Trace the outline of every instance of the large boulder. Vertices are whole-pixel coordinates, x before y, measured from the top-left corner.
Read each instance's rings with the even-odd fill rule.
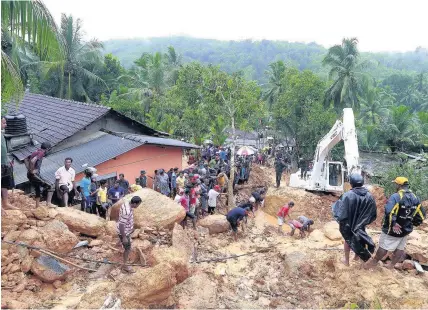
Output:
[[[27,223],[27,217],[22,211],[18,210],[6,210],[4,215],[1,216],[1,230],[2,234],[10,231],[17,230],[19,226],[20,226]]]
[[[41,220],[45,219],[49,217],[49,210],[48,208],[44,206],[41,206],[31,211],[36,219]]]
[[[71,208],[58,208],[58,214],[56,218],[66,224],[71,231],[76,231],[83,234],[93,237],[97,237],[105,233],[104,225],[106,225],[106,221],[100,217],[96,215],[87,213],[82,211]]]
[[[177,248],[185,253],[188,259],[193,255],[194,251],[194,249],[193,236],[189,236],[186,230],[183,229],[181,225],[177,224],[175,224],[172,234],[172,243],[173,247]]]
[[[230,225],[225,216],[223,215],[209,215],[198,222],[199,225],[203,227],[208,228],[210,234],[213,234],[225,232],[229,230],[230,229]]]
[[[32,273],[44,282],[48,283],[52,283],[58,280],[64,280],[71,270],[68,267],[49,256],[41,255],[36,259],[32,262],[31,269]]]
[[[46,225],[40,229],[43,239],[48,249],[55,252],[64,254],[70,252],[73,248],[79,241],[75,234],[72,233],[64,223],[57,220],[53,220]]]
[[[135,228],[155,227],[158,228],[167,228],[172,229],[175,223],[181,222],[185,216],[185,210],[178,204],[169,198],[149,188],[144,188],[125,197],[112,206],[111,215],[111,219],[116,221],[118,220],[120,207],[123,203],[124,199],[130,201],[133,196],[138,196],[142,199],[142,203],[138,208],[134,209],[134,224]]]
[[[42,236],[38,230],[36,229],[28,229],[23,231],[22,231],[18,238],[17,238],[16,242],[22,242],[28,245],[32,245],[39,246],[42,244],[44,245],[44,242]]]
[[[149,265],[157,265],[165,263],[173,267],[174,273],[177,283],[183,282],[189,275],[188,265],[189,259],[184,251],[178,249],[174,247],[170,247],[168,248],[157,248],[153,249],[148,259]]]
[[[329,239],[333,241],[341,240],[342,238],[342,236],[339,230],[339,224],[335,221],[330,221],[324,225],[323,232],[324,230],[324,235]]]
[[[175,272],[173,267],[169,264],[161,263],[151,268],[145,269],[138,268],[135,273],[127,277],[125,281],[118,285],[117,290],[122,301],[123,308],[132,308],[136,309],[147,308],[150,306],[169,306],[168,304],[172,291],[172,290],[176,283]]]

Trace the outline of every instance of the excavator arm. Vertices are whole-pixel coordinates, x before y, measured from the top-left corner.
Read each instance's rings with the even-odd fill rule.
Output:
[[[361,168],[359,164],[359,158],[358,145],[353,112],[351,108],[345,108],[343,111],[343,122],[338,119],[331,129],[319,142],[314,155],[313,166],[310,177],[306,180],[302,180],[298,173],[292,174],[290,178],[290,186],[304,188],[310,190],[315,190],[328,191],[334,189],[328,184],[329,178],[327,174],[329,169],[328,164],[328,156],[333,147],[342,140],[344,141],[345,153],[344,157],[347,163],[348,176],[352,173],[361,173]],[[337,165],[341,165],[341,163],[334,163]],[[343,189],[343,181],[341,185]]]

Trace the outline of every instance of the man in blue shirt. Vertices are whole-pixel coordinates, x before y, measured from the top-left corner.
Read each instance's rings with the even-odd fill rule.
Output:
[[[220,158],[224,161],[228,160],[227,159],[227,155],[226,151],[222,148],[219,154]]]
[[[228,222],[229,222],[233,231],[234,242],[235,241],[237,241],[237,237],[238,227],[243,219],[247,217],[249,212],[249,210],[238,207],[236,207],[227,213],[226,218]],[[242,225],[242,230],[244,233],[244,225]]]
[[[108,192],[108,199],[111,200],[112,204],[114,204],[120,200],[125,194],[124,190],[121,186],[120,188],[120,184],[119,180],[117,180],[114,185],[114,186],[109,189]]]
[[[90,206],[90,192],[91,182],[92,172],[88,169],[83,173],[85,173],[85,177],[80,181],[80,186],[82,197],[81,207],[81,211],[86,211],[86,210],[90,213],[91,213]]]

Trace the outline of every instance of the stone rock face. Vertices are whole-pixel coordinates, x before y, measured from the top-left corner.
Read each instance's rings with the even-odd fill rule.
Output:
[[[17,230],[19,226],[20,226],[27,223],[27,217],[24,213],[19,210],[8,210],[4,211],[6,212],[5,216],[1,216],[1,230],[2,234],[13,230]]]
[[[42,236],[38,230],[34,229],[27,229],[22,232],[17,239],[16,242],[22,242],[28,245],[33,245],[42,243],[44,244]]]
[[[173,247],[174,247],[185,252],[188,259],[193,255],[194,251],[194,245],[192,239],[194,238],[189,237],[187,233],[179,224],[175,224],[172,234],[172,243]]]
[[[69,229],[73,231],[77,231],[88,236],[97,237],[105,233],[104,225],[106,225],[106,221],[98,216],[93,214],[91,214],[70,208],[58,208],[58,214],[56,218],[58,219],[68,226]]]
[[[122,302],[123,308],[147,308],[151,305],[163,306],[167,305],[169,299],[173,288],[176,283],[175,272],[172,266],[168,264],[162,263],[151,268],[145,269],[137,269],[135,273],[126,278],[128,279],[116,287]]]
[[[230,229],[230,225],[229,223],[224,215],[209,215],[198,222],[199,225],[203,227],[208,228],[210,234],[220,233],[228,231]]]
[[[31,266],[31,270],[33,274],[37,276],[41,281],[48,283],[52,283],[58,280],[64,280],[67,275],[70,271],[68,267],[54,259],[48,256],[42,255],[34,260]]]
[[[323,229],[324,231],[324,235],[329,239],[333,241],[341,240],[342,238],[342,236],[339,230],[339,224],[335,221],[331,221],[325,224]]]
[[[32,209],[33,214],[36,219],[41,220],[49,217],[49,210],[48,208],[44,206],[41,206],[37,208],[33,210]]]
[[[153,249],[149,258],[149,264],[152,265],[167,264],[173,267],[175,277],[177,283],[181,283],[189,276],[188,263],[188,258],[185,252],[178,249],[174,247],[170,247],[168,248],[157,248]]]
[[[72,233],[65,224],[57,220],[53,220],[46,225],[42,228],[40,230],[42,234],[44,242],[49,250],[56,252],[65,254],[71,251],[72,249],[79,241],[75,234]]]
[[[174,296],[178,303],[180,308],[185,309],[214,309],[219,308],[216,306],[217,290],[217,284],[209,278],[207,274],[203,273],[199,273],[187,279],[182,283],[178,285],[174,288]],[[195,288],[199,288],[198,291],[198,298],[195,298],[192,293]]]
[[[153,227],[160,228],[167,228],[172,229],[175,223],[181,222],[185,216],[185,210],[178,204],[169,198],[149,188],[145,188],[128,195],[113,206],[111,212],[111,219],[117,221],[119,215],[119,211],[124,199],[130,200],[134,196],[139,196],[142,200],[142,202],[138,208],[134,209],[134,224],[135,228]]]
[[[105,226],[105,234],[109,236],[117,237],[118,234],[117,229],[117,223],[114,221],[108,221]]]

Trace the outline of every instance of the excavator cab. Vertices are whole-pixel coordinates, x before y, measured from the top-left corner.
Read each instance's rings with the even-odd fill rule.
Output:
[[[325,189],[327,191],[343,191],[344,177],[344,171],[342,162],[332,162],[328,161],[327,170],[325,176],[326,176]]]

